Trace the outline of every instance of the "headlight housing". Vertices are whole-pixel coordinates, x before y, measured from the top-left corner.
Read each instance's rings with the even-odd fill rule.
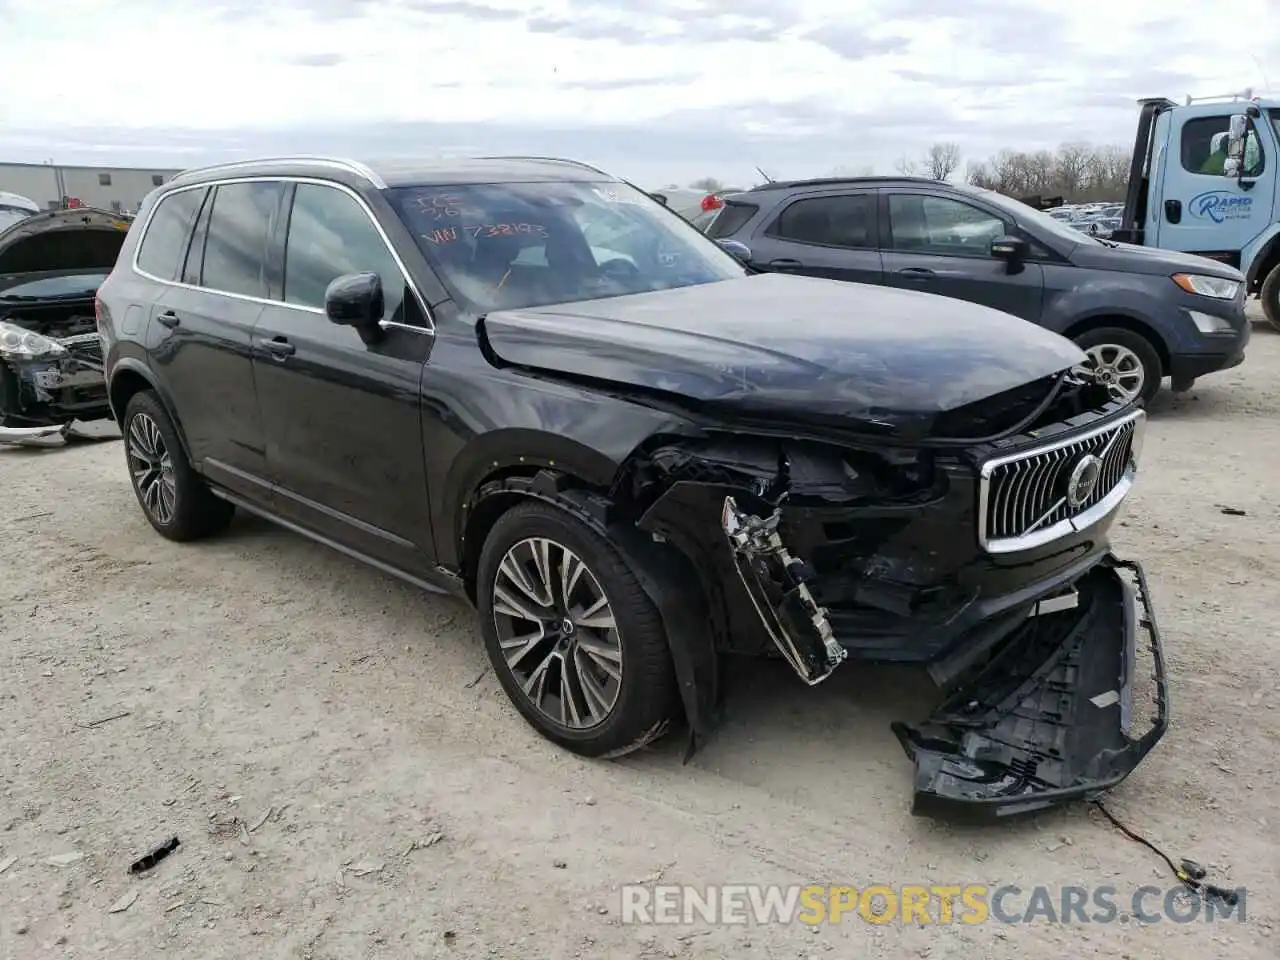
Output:
[[[23,359],[36,359],[44,357],[55,357],[65,355],[68,351],[57,341],[8,322],[0,321],[0,356],[16,357]]]
[[[1171,277],[1182,289],[1189,293],[1221,300],[1230,300],[1236,297],[1240,286],[1239,282],[1234,280],[1204,275],[1190,274],[1176,274]]]

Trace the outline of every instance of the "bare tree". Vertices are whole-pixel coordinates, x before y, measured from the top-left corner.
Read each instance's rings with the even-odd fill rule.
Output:
[[[894,164],[894,169],[900,174],[904,176],[909,176],[914,174],[916,170],[916,164],[908,156],[904,154],[897,159]]]
[[[1065,143],[1055,152],[1044,150],[1029,152],[1003,149],[985,161],[969,162],[966,172],[966,182],[1011,196],[1020,197],[1036,195],[1061,196],[1068,202],[1114,201],[1123,199],[1126,190],[1130,159],[1129,150],[1119,146],[1097,146],[1086,143]]]
[[[923,161],[923,165],[932,179],[942,181],[947,180],[959,167],[961,159],[961,152],[958,144],[951,142],[939,142],[930,146]]]
[[[723,188],[722,182],[713,177],[708,176],[694,181],[690,184],[690,188],[708,193],[708,194],[720,192]]]

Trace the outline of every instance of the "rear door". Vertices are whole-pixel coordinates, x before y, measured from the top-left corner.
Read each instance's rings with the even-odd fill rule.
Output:
[[[308,528],[406,572],[423,572],[433,554],[419,400],[423,367],[433,342],[431,329],[393,252],[364,205],[345,186],[303,181],[291,187],[290,212],[279,235],[283,251],[280,299],[265,308],[253,334],[253,367],[264,420],[269,473],[277,489],[277,511]],[[338,276],[365,271],[378,272],[384,286],[386,328],[378,342],[366,343],[353,327],[333,324],[324,313],[325,287]]]
[[[244,181],[219,184],[206,192],[186,256],[180,259],[176,277],[150,275],[163,286],[148,329],[153,368],[161,376],[190,446],[193,459],[212,480],[258,501],[270,499],[264,484],[265,446],[250,357],[250,335],[263,307],[268,290],[266,268],[267,240],[281,212],[283,186],[277,181]],[[165,206],[176,201],[175,212],[188,217],[191,205],[205,190],[172,193],[161,201],[143,239],[138,262],[140,270],[170,269],[163,245],[180,233],[178,225],[158,220]],[[146,256],[155,230],[156,260]]]
[[[1043,296],[1043,270],[1039,263],[1028,261],[1011,273],[1005,260],[992,256],[989,243],[999,236],[1019,233],[1013,223],[1002,215],[978,203],[910,188],[885,189],[881,198],[881,220],[886,226],[883,236],[883,258],[886,283],[896,287],[924,291],[989,306],[1035,322],[1041,317]]]
[[[790,273],[864,283],[881,283],[883,278],[881,255],[877,247],[877,211],[874,188],[802,196],[786,201],[765,225],[746,241],[752,252],[752,266],[766,271]]]

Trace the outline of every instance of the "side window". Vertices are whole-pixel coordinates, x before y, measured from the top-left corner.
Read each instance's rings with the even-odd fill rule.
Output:
[[[200,208],[206,190],[202,188],[178,191],[160,198],[141,241],[137,258],[138,268],[157,278],[170,281],[176,280],[179,268],[185,257],[192,225]]]
[[[808,244],[855,248],[871,247],[874,242],[871,229],[872,195],[866,194],[849,195],[801,199],[788,205],[766,231],[767,236]]]
[[[730,236],[742,228],[758,211],[758,205],[729,201],[718,211],[712,211],[709,225],[705,222],[700,224],[698,218],[693,222],[698,225],[712,238],[720,238]]]
[[[1188,121],[1182,127],[1180,148],[1182,167],[1189,172],[1206,175],[1224,176],[1230,117],[1229,113],[1217,116],[1196,118]],[[1265,158],[1256,128],[1250,120],[1245,143],[1244,176],[1257,177],[1265,170]]]
[[[278,215],[283,186],[280,182],[265,181],[223,184],[216,187],[205,243],[201,285],[214,290],[263,298],[268,297],[267,256],[269,241]]]
[[[391,320],[402,305],[405,291],[405,277],[364,207],[340,189],[302,182],[296,186],[286,244],[284,275],[284,298],[286,302],[310,307],[323,308],[326,288],[333,279],[351,273],[376,272],[382,280],[385,300],[385,317]]]
[[[1004,220],[966,203],[949,198],[915,194],[891,194],[889,198],[890,248],[899,251],[952,256],[989,256],[989,242],[1007,232]]]

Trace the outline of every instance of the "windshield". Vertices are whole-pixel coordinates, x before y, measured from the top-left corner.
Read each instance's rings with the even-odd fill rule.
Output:
[[[1082,237],[1080,232],[1053,217],[1026,204],[990,190],[981,189],[977,191],[989,202],[1009,212],[1023,222],[1029,222],[1049,234],[1074,244],[1081,243]]]
[[[108,274],[107,270],[100,273],[70,275],[41,278],[0,289],[0,300],[30,300],[93,296]]]
[[[385,193],[426,257],[453,294],[478,311],[513,309],[656,291],[743,277],[745,270],[734,258],[644,193],[619,182],[603,182],[541,182],[395,188]]]
[[[33,211],[19,207],[0,204],[0,231],[27,218],[33,214]]]

